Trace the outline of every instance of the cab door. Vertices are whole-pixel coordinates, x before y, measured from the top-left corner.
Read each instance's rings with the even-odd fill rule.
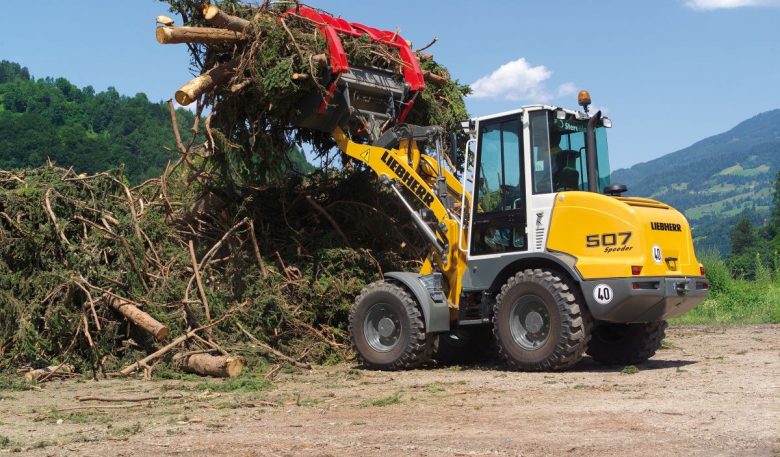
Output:
[[[478,128],[478,144],[475,179],[475,201],[471,223],[470,255],[474,256],[526,251],[528,247],[526,207],[527,203],[522,150],[523,144],[521,114],[518,115],[480,122]]]

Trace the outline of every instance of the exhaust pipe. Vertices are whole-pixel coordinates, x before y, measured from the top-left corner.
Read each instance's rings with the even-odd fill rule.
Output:
[[[590,118],[587,125],[586,136],[586,151],[587,163],[588,189],[590,192],[599,193],[599,180],[597,162],[597,153],[596,146],[595,129],[602,119],[602,114],[599,110],[595,115]]]

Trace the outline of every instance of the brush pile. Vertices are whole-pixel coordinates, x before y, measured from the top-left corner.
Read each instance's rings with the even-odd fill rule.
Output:
[[[157,40],[164,44],[187,44],[192,60],[192,67],[199,75],[176,91],[176,100],[181,106],[195,103],[197,114],[211,109],[207,125],[211,131],[209,147],[213,150],[212,165],[220,169],[219,174],[243,185],[261,183],[278,170],[285,168],[285,157],[292,144],[307,143],[320,157],[332,153],[335,145],[329,132],[298,127],[299,120],[318,106],[306,106],[309,99],[327,99],[331,85],[339,76],[332,73],[335,58],[329,54],[327,41],[317,22],[303,15],[299,2],[264,3],[260,6],[250,6],[234,0],[220,1],[216,5],[197,0],[162,0],[183,18],[184,26],[176,26],[170,18],[158,17]],[[463,98],[471,89],[450,78],[446,68],[436,62],[432,55],[417,50],[412,58],[417,60],[425,78],[425,89],[416,93],[405,121],[417,125],[437,125],[449,130],[460,131],[460,123],[468,118]],[[403,83],[406,64],[400,57],[398,49],[364,35],[357,37],[341,34],[340,38],[350,67],[357,68],[383,69]],[[356,134],[368,127],[359,121],[353,121],[347,130]]]
[[[119,169],[89,176],[51,164],[36,169],[0,171],[0,370],[17,369],[31,379],[44,380],[90,373],[96,378],[172,368],[213,376],[235,376],[243,367],[269,363],[305,367],[314,362],[350,359],[345,331],[349,307],[360,290],[388,270],[415,270],[427,251],[404,208],[380,188],[372,171],[347,161],[336,171],[326,166],[310,174],[300,173],[290,161],[291,150],[304,142],[325,158],[334,148],[329,134],[296,126],[301,99],[324,88],[319,76],[327,66],[325,44],[314,23],[288,11],[290,6],[248,6],[235,1],[220,2],[218,7],[193,0],[168,0],[172,10],[183,16],[185,27],[175,27],[168,18],[159,17],[158,40],[169,43],[188,43],[197,77],[176,93],[179,104],[197,103],[191,139],[183,140],[170,102],[176,148],[182,157],[160,176],[131,189]],[[417,54],[431,84],[419,95],[407,122],[454,128],[467,117],[462,97],[469,89],[450,79],[445,69],[421,52]],[[401,73],[395,50],[360,37],[343,41],[351,61]]]
[[[407,241],[415,234],[403,224],[401,209],[381,205],[369,179],[357,172],[346,177],[320,172],[305,179],[292,174],[279,188],[245,191],[241,199],[207,191],[193,192],[188,173],[169,168],[163,176],[129,189],[119,169],[88,177],[51,165],[36,169],[0,173],[0,358],[3,370],[13,367],[41,368],[41,378],[53,375],[58,365],[97,376],[151,369],[175,350],[177,363],[188,362],[192,355],[209,354],[221,357],[227,371],[232,361],[267,359],[302,366],[332,358],[348,358],[343,326],[352,300],[366,283],[376,279],[387,269],[415,268],[414,262],[403,261],[397,251],[409,258],[422,253]]]

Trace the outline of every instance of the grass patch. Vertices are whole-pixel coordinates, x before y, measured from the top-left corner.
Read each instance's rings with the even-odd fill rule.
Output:
[[[631,375],[639,373],[640,370],[634,365],[627,365],[629,366],[625,366],[621,371],[621,374],[627,375]]]
[[[368,407],[372,406],[377,407],[382,407],[389,406],[401,403],[401,393],[400,391],[390,396],[375,400],[362,402],[360,405],[362,407]]]
[[[437,393],[444,392],[446,389],[442,386],[438,384],[432,384],[427,386],[426,386],[425,390],[429,393]]]
[[[35,422],[50,422],[54,423],[61,419],[64,423],[73,424],[107,423],[111,422],[111,416],[100,412],[94,411],[59,412],[52,408],[47,412],[36,415],[32,420]]]
[[[271,382],[263,377],[252,373],[245,373],[238,377],[234,378],[226,379],[222,381],[212,381],[199,383],[195,387],[196,390],[218,392],[234,392],[238,393],[245,392],[256,392],[266,390],[272,386]]]
[[[0,391],[22,391],[33,390],[35,385],[37,385],[33,383],[29,383],[22,378],[17,375],[11,374],[0,374]]]
[[[140,423],[136,423],[132,425],[125,427],[111,428],[110,434],[115,437],[123,438],[138,434],[142,432],[143,428]]]
[[[0,435],[0,449],[4,449],[10,446],[11,442],[11,440],[8,436],[2,435]]]
[[[663,339],[661,343],[661,345],[660,349],[665,350],[678,349],[678,346],[676,345],[668,339]]]
[[[29,449],[43,449],[55,445],[54,441],[48,440],[40,440],[31,445]]]

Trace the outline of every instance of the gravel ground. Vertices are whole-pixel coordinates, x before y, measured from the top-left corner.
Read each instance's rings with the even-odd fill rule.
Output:
[[[587,359],[574,370],[562,373],[518,373],[494,366],[431,368],[402,372],[369,372],[342,365],[279,375],[268,389],[222,392],[220,380],[206,386],[192,381],[144,381],[58,382],[45,385],[41,390],[20,392],[0,391],[0,454],[51,456],[79,455],[104,456],[186,455],[191,456],[325,456],[370,455],[395,456],[507,455],[540,456],[554,455],[645,456],[694,455],[780,455],[780,326],[748,327],[672,327],[668,332],[668,346],[632,375],[621,367],[602,367]],[[112,409],[63,409],[96,404],[77,401],[76,396],[136,396],[159,393],[182,397],[136,403],[103,403]]]

